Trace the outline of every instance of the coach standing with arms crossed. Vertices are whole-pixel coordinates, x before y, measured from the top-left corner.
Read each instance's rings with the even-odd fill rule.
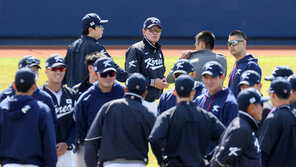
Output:
[[[155,17],[147,18],[143,25],[142,34],[143,32],[143,40],[139,42],[134,44],[127,50],[126,55],[125,69],[129,74],[138,72],[144,75],[149,85],[147,91],[148,92],[143,103],[144,105],[156,114],[157,108],[157,104],[156,100],[162,95],[163,89],[168,87],[170,85],[166,81],[164,75],[165,71],[164,58],[163,54],[161,50],[161,46],[158,42],[160,38],[162,28],[161,23],[159,19]]]

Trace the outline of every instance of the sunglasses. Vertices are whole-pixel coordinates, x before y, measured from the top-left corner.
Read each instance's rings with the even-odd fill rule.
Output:
[[[96,25],[96,27],[103,28],[103,25]]]
[[[108,72],[100,73],[101,78],[106,78],[109,74],[109,77],[114,77],[116,73],[114,72],[116,71],[106,71]]]
[[[25,63],[26,61],[26,64],[34,64],[32,63],[37,64],[39,65],[40,64],[40,60],[38,59],[32,58],[28,58],[30,59],[26,59]]]
[[[161,32],[161,28],[157,27],[153,27],[155,28],[148,28],[149,32],[152,33],[154,32],[159,33]]]
[[[65,72],[66,68],[62,67],[54,67],[49,69],[52,70],[50,71],[57,72],[59,70],[61,72]]]
[[[235,46],[239,44],[239,42],[243,42],[245,40],[234,40],[227,42],[228,47]]]

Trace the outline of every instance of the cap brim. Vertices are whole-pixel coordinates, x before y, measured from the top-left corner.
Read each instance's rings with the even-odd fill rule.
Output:
[[[175,71],[174,71],[173,75],[177,73],[187,74],[187,72],[183,70],[177,70]]]
[[[162,28],[161,25],[157,24],[152,24],[150,25],[146,28],[151,28],[151,27],[156,25],[160,27],[161,28]]]
[[[41,69],[42,68],[38,65],[40,64],[32,64],[28,66],[30,67],[37,66],[37,68]]]
[[[108,22],[108,20],[101,20],[100,23],[102,25],[109,23]]]
[[[108,68],[103,70],[97,71],[100,73],[104,73],[108,71],[115,71],[116,73],[116,69],[114,68]]]
[[[266,102],[270,100],[270,97],[261,97],[260,99],[261,103]]]
[[[214,73],[210,71],[204,71],[202,74],[202,76],[206,74],[210,75],[211,76],[216,77],[218,75],[214,75]]]
[[[266,81],[271,81],[275,79],[275,77],[273,76],[268,76],[264,78]]]
[[[66,64],[62,63],[56,63],[52,65],[51,68],[53,68],[59,66],[63,66],[67,68]]]
[[[240,83],[239,81],[239,86],[243,85],[247,85],[252,86],[255,84],[252,84],[248,81],[241,81]]]

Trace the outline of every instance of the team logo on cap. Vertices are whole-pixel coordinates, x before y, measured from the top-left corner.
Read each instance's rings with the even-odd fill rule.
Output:
[[[111,66],[110,62],[111,64],[111,61],[109,60],[107,60],[103,62],[104,66],[104,67]]]
[[[284,88],[283,93],[287,94],[285,93],[288,93],[288,91],[289,90],[285,89]]]
[[[182,87],[181,85],[180,90],[183,91],[184,89],[183,85]]]
[[[24,79],[20,79],[20,83],[24,84],[23,83],[26,81]]]
[[[135,85],[137,86],[135,87],[137,90],[141,88],[140,87],[139,85]]]
[[[249,75],[251,74],[248,72],[242,75],[242,80],[248,80],[249,78],[248,74]]]
[[[155,24],[159,24],[160,21],[156,18],[152,18],[151,22],[154,24],[157,23]]]
[[[54,58],[56,62],[63,62],[63,58],[59,56],[58,56]]]
[[[180,62],[176,64],[176,69],[183,68],[184,66],[183,67],[184,62]]]
[[[91,22],[90,25],[91,26],[95,25],[95,23],[93,22]]]
[[[209,64],[207,64],[206,67],[206,71],[214,69],[210,66],[214,64],[211,63]]]

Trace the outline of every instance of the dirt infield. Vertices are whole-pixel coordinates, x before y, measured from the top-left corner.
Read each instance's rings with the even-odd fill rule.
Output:
[[[65,56],[67,51],[67,47],[65,46],[52,46],[48,47],[44,46],[20,47],[15,46],[13,47],[0,47],[0,57],[22,57],[25,55],[33,55],[37,57],[47,57],[52,54],[59,54],[63,56]],[[255,56],[279,56],[283,55],[288,56],[296,56],[296,47],[274,46],[262,46],[256,47],[252,46],[248,48],[248,53],[252,53]],[[192,46],[165,46],[164,45],[163,50],[165,56],[179,56],[183,50],[194,49]],[[124,56],[126,51],[127,50],[129,46],[106,46],[106,48],[108,52],[111,56]],[[217,49],[214,49],[214,52],[223,54],[223,55],[227,56],[231,56],[226,47],[222,46],[218,46]]]

